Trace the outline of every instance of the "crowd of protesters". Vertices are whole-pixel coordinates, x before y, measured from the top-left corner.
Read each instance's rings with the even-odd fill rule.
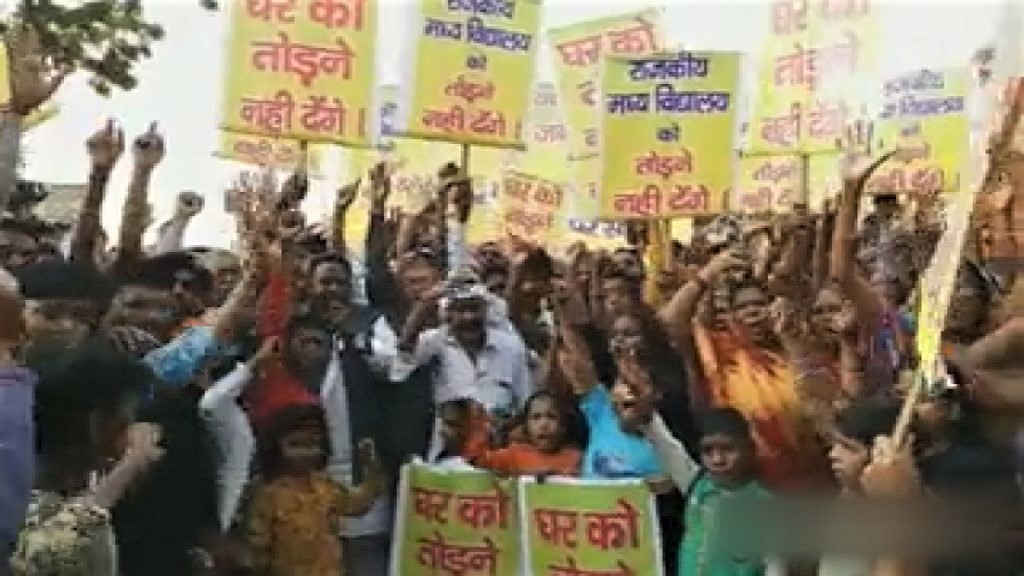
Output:
[[[471,246],[464,235],[474,207],[472,184],[455,163],[440,167],[432,201],[418,214],[389,211],[392,173],[385,162],[337,193],[334,218],[327,226],[307,225],[300,207],[309,187],[303,165],[281,183],[265,171],[241,176],[230,191],[238,230],[237,251],[181,245],[190,220],[203,209],[203,197],[184,193],[153,246],[144,246],[150,178],[165,155],[165,143],[155,126],[131,142],[110,122],[84,143],[92,166],[77,222],[43,223],[11,196],[0,229],[0,569],[21,576],[173,576],[208,574],[384,576],[388,571],[399,470],[413,459],[455,469],[486,469],[496,474],[644,480],[656,497],[666,574],[715,576],[768,574],[1008,576],[1019,569],[1004,555],[966,560],[899,557],[737,558],[714,547],[718,505],[725,500],[815,496],[847,501],[914,498],[963,499],[1001,511],[1017,509],[1020,420],[1024,321],[1005,304],[1015,285],[965,251],[943,335],[946,378],[915,404],[910,442],[890,439],[915,370],[915,289],[944,230],[938,198],[905,203],[896,194],[876,194],[864,212],[866,180],[886,157],[865,155],[866,125],[852,125],[841,165],[843,190],[822,212],[750,217],[726,214],[701,223],[690,245],[669,245],[666,258],[652,258],[652,234],[632,222],[628,244],[608,252],[577,244],[560,251],[522,239]],[[116,238],[108,238],[99,220],[111,172],[117,163],[131,162],[133,175]],[[46,86],[15,76],[15,103],[0,138],[17,137],[17,118],[47,98]],[[369,195],[369,227],[364,246],[346,246],[345,217],[358,193]],[[1008,159],[991,157],[989,185],[1002,185]],[[14,188],[14,172],[0,175],[0,186]]]

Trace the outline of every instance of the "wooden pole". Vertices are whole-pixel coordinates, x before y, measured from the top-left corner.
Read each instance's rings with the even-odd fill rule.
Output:
[[[467,143],[463,143],[461,147],[461,158],[460,162],[461,166],[464,176],[469,177],[470,175],[471,146],[471,145]]]

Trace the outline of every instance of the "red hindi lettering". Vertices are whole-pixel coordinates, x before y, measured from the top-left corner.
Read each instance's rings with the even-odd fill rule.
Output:
[[[565,564],[560,565],[556,564],[550,564],[547,566],[548,572],[548,576],[635,576],[636,572],[623,561],[618,561],[615,568],[608,570],[593,570],[579,567],[574,557],[567,557]]]
[[[680,212],[689,212],[706,211],[709,206],[710,192],[706,186],[702,184],[698,185],[676,185],[672,195],[668,202],[670,210]]]
[[[337,48],[329,48],[293,43],[286,32],[278,32],[276,41],[252,41],[251,62],[255,69],[262,71],[292,73],[298,76],[302,85],[308,87],[321,73],[329,75],[338,75],[347,80],[351,77],[351,62],[355,54],[341,38],[336,40]]]
[[[562,202],[562,190],[560,186],[546,181],[539,182],[534,192],[533,200],[537,203],[549,207],[556,208],[560,206]]]
[[[597,63],[601,53],[602,43],[602,39],[600,35],[595,35],[566,42],[562,43],[555,46],[564,64],[568,66],[589,66]]]
[[[340,135],[346,133],[345,127],[346,109],[344,104],[339,98],[322,95],[310,95],[307,102],[303,104],[301,122],[303,127],[312,132]]]
[[[805,85],[813,89],[818,81],[818,52],[815,48],[807,49],[797,42],[793,53],[783,55],[775,58],[774,77],[774,85],[779,86],[798,86]]]
[[[666,180],[678,173],[688,173],[693,171],[693,159],[690,150],[683,148],[678,155],[670,154],[661,154],[656,151],[650,151],[644,155],[634,158],[634,173],[638,175],[657,175]]]
[[[831,142],[840,137],[846,124],[848,110],[844,101],[835,101],[831,102],[819,102],[808,114],[808,133],[813,137]]]
[[[458,517],[466,524],[470,526],[475,530],[490,528],[496,524],[505,529],[507,525],[509,498],[500,488],[496,488],[495,493],[486,495],[461,495],[457,497]]]
[[[437,523],[442,525],[447,524],[447,514],[452,493],[421,488],[413,488],[412,490],[414,497],[414,513],[428,521]]]
[[[577,533],[578,512],[564,510],[539,508],[533,511],[535,527],[543,540],[553,545],[573,548],[577,547]]]
[[[777,117],[767,117],[762,120],[761,131],[761,137],[767,142],[772,142],[785,147],[796,145],[801,137],[803,116],[801,102],[792,102],[790,106],[790,114]]]
[[[363,13],[365,6],[365,0],[313,0],[309,6],[309,15],[312,20],[329,28],[343,28],[357,30],[363,30]]]
[[[424,111],[421,120],[425,127],[434,129],[448,133],[459,133],[465,131],[466,119],[466,111],[460,106],[454,105],[448,110],[428,109]]]
[[[263,132],[278,134],[291,129],[294,110],[295,105],[291,93],[286,90],[281,90],[272,99],[248,98],[243,98],[240,113],[241,119],[251,126],[258,128]]]
[[[587,538],[589,543],[603,550],[611,548],[620,549],[626,547],[635,548],[639,546],[638,522],[639,516],[638,511],[626,500],[620,497],[616,504],[616,509],[611,512],[588,512],[583,515],[587,525]]]
[[[504,179],[504,193],[507,197],[524,202],[528,201],[533,182],[526,178],[524,178],[519,175],[513,175],[509,174]]]
[[[772,206],[772,191],[770,187],[766,186],[762,186],[753,191],[747,191],[740,194],[740,204],[743,209],[753,211],[761,211],[770,209]]]
[[[613,201],[614,210],[623,218],[648,218],[656,215],[660,212],[662,193],[661,188],[654,184],[649,184],[641,191],[633,191],[615,194]]]
[[[490,538],[484,538],[481,545],[470,545],[449,543],[441,533],[435,531],[431,538],[420,538],[418,542],[419,546],[416,557],[419,564],[434,571],[441,570],[453,576],[460,576],[471,572],[475,574],[489,574],[493,576],[497,571],[500,550]]]
[[[470,130],[477,134],[500,136],[504,136],[507,132],[504,114],[500,111],[494,110],[477,110],[470,125]]]
[[[470,104],[478,100],[489,100],[494,97],[495,89],[493,82],[488,81],[485,83],[474,82],[465,75],[460,74],[455,82],[449,83],[445,89],[445,94],[454,98],[458,98],[464,100]]]
[[[634,55],[649,54],[655,52],[658,48],[654,33],[654,24],[641,17],[636,17],[637,24],[621,30],[611,30],[607,32],[606,37],[608,41],[610,53],[618,55]]]
[[[296,0],[246,0],[246,12],[250,17],[269,22],[272,21],[289,24],[294,22],[294,10],[296,6]]]
[[[776,2],[772,5],[773,25],[773,32],[778,35],[786,35],[795,32],[805,30],[807,25],[807,14],[808,4],[807,0],[781,0]]]

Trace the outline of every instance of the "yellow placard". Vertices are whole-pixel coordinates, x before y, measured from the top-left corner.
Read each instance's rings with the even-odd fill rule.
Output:
[[[382,104],[382,137],[379,150],[346,150],[347,179],[362,177],[365,183],[367,173],[377,162],[386,161],[393,165],[395,174],[392,180],[393,203],[407,213],[415,213],[421,210],[436,191],[438,170],[447,162],[461,163],[462,146],[453,143],[437,142],[394,136],[394,117],[400,92],[397,86],[390,85],[379,88]],[[499,239],[501,235],[501,213],[498,200],[502,168],[511,162],[512,151],[486,147],[473,147],[471,151],[470,172],[474,182],[475,195],[473,208],[467,232],[467,241],[474,243]],[[358,219],[363,217],[349,214],[348,229],[359,230],[361,225]],[[356,205],[349,212],[356,210]]]
[[[221,131],[219,137],[219,149],[213,154],[217,157],[260,166],[265,166],[285,170],[293,170],[298,164],[301,152],[300,143],[294,140],[282,139]],[[310,177],[317,178],[322,177],[321,167],[322,157],[321,150],[316,146],[311,146],[307,151],[308,172]]]
[[[355,146],[370,146],[375,139],[378,106],[375,101],[375,56],[377,17],[377,0],[252,0],[232,3],[222,129],[234,132],[290,138],[305,141],[332,142]]]
[[[733,152],[735,148],[736,95],[738,88],[741,54],[729,52],[680,52],[637,59],[607,58],[602,79],[604,102],[602,129],[602,172],[601,217],[608,219],[645,219],[682,217],[723,211],[733,183]]]
[[[10,106],[12,96],[11,91],[9,54],[6,43],[0,42],[0,106],[5,108]]]
[[[418,17],[414,19],[413,56],[409,60],[403,85],[411,88],[400,110],[396,132],[420,138],[499,147],[522,147],[522,128],[529,112],[541,11],[541,0],[420,0]]]
[[[782,155],[778,156],[744,156],[737,159],[736,184],[729,206],[731,212],[758,213],[767,211],[780,212],[788,211],[797,198],[802,185],[802,162],[797,155]]]
[[[502,223],[506,234],[534,244],[547,245],[549,237],[556,232],[557,218],[561,214],[566,194],[564,185],[538,176],[510,170],[506,170],[503,175],[501,195],[502,213]]]
[[[883,149],[898,149],[902,152],[881,167],[868,186],[871,191],[919,193],[952,192],[960,190],[969,151],[970,123],[967,110],[967,99],[970,79],[967,69],[922,70],[887,81],[883,87],[884,101],[880,119],[876,124],[877,133]]]
[[[758,84],[747,149],[756,153],[813,152],[835,149],[836,139],[840,137],[849,116],[858,114],[859,108],[870,100],[871,95],[864,88],[877,73],[880,60],[880,26],[871,0],[854,0],[839,2],[832,0],[776,0],[772,5],[772,20],[765,46],[759,52]]]
[[[562,119],[557,90],[554,84],[545,82],[536,84],[533,92],[531,109],[524,137],[527,150],[513,154],[511,159],[516,169],[526,173],[536,175],[555,182],[564,183],[570,179],[571,173],[567,164],[569,132]]]
[[[573,213],[583,218],[593,218],[598,210],[600,191],[600,128],[601,116],[599,76],[602,55],[619,56],[639,56],[652,54],[662,49],[661,10],[653,9],[585,22],[550,30],[548,34],[564,120],[569,130],[569,152],[575,188]]]

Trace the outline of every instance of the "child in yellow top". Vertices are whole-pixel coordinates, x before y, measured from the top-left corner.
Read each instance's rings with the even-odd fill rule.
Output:
[[[382,481],[372,441],[364,440],[358,447],[362,469],[362,483],[350,489],[333,481],[324,471],[330,448],[324,416],[320,407],[315,405],[301,405],[285,408],[274,417],[260,443],[260,460],[263,483],[254,493],[248,525],[248,541],[253,571],[262,576],[342,576],[341,557],[338,535],[343,516],[359,516],[367,513],[382,489]]]

